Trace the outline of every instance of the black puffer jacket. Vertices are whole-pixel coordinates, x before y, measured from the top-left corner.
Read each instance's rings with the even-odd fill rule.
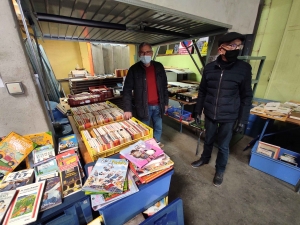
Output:
[[[253,97],[251,83],[252,75],[251,70],[251,66],[247,63],[241,60],[238,60],[229,64],[222,63],[220,55],[216,61],[210,63],[205,66],[202,79],[199,88],[197,104],[194,112],[201,115],[203,108],[205,116],[218,122],[233,122],[237,120],[237,118],[240,123],[247,124],[250,110],[252,97]]]
[[[146,71],[142,63],[143,62],[138,62],[132,66],[131,66],[126,77],[124,86],[123,90],[124,112],[132,112],[132,91],[134,91],[134,99],[136,112],[139,119],[148,119],[148,103],[147,88],[146,75]],[[164,115],[165,106],[168,105],[168,98],[167,79],[164,67],[161,63],[154,61],[150,61],[154,66],[155,70],[157,87],[157,90],[159,98],[159,103],[161,111],[161,115]]]

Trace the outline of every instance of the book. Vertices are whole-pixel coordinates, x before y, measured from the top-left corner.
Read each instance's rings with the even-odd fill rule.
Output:
[[[91,173],[87,179],[82,189],[85,191],[97,192],[116,193],[122,193],[127,172],[128,166],[128,161],[125,159],[117,159],[103,158],[99,158],[95,164]]]
[[[8,224],[10,225],[29,224],[27,223],[35,222],[37,219],[38,214],[40,206],[42,196],[45,184],[45,181],[42,181],[17,188],[18,193],[17,194],[9,208],[6,216],[3,222],[4,225]]]
[[[173,169],[173,166],[170,167],[162,170],[160,170],[156,172],[154,172],[150,174],[146,175],[142,177],[140,177],[138,173],[135,170],[134,172],[134,168],[131,167],[132,164],[130,164],[130,170],[134,173],[134,175],[133,177],[136,183],[139,184],[143,184],[148,183],[161,176],[169,171]]]
[[[1,183],[0,184],[0,192],[12,190],[15,190],[17,187],[24,186],[33,182],[34,176],[34,170],[32,169],[24,169],[26,170],[22,170],[14,172],[13,172],[4,177]]]
[[[59,138],[59,144],[58,151],[59,153],[69,150],[77,150],[78,148],[78,142],[76,137],[75,134],[73,134],[63,137]]]
[[[270,111],[278,109],[280,105],[280,102],[270,102],[266,103],[266,105],[264,106],[264,110],[270,110]]]
[[[5,215],[7,210],[9,207],[17,191],[15,190],[10,190],[12,191],[8,191],[0,193],[0,224],[2,224],[2,220],[4,219],[4,215]]]
[[[75,166],[79,165],[80,175],[81,173],[81,178],[85,177],[82,166],[79,159],[77,154],[76,154],[74,150],[69,150],[67,151],[62,153],[56,156],[56,159],[59,167],[68,165],[76,163],[75,164]]]
[[[162,209],[167,205],[166,199],[164,197],[163,199],[157,202],[152,206],[148,208],[148,209],[143,212],[143,213],[149,215],[147,216],[151,216],[153,215]]]
[[[290,115],[289,116],[291,119],[300,120],[300,112],[292,111]]]
[[[56,159],[54,158],[50,158],[49,160],[44,162],[44,163],[39,165],[34,168],[35,169],[35,173],[36,177],[41,176],[39,175],[43,175],[54,172],[58,172],[59,170]]]
[[[48,159],[51,158],[55,157],[55,152],[54,148],[50,147],[52,148],[39,149],[35,149],[32,151],[33,157],[33,161],[35,165]]]
[[[260,141],[259,142],[256,152],[262,154],[263,154],[269,157],[276,159],[278,159],[278,155],[280,150],[280,147],[275,145],[273,145]]]
[[[0,172],[4,175],[6,175],[14,170],[26,157],[36,146],[36,144],[30,140],[27,139],[13,132],[10,133],[10,134],[3,139],[0,143],[0,155],[2,156],[0,159]]]
[[[138,167],[141,168],[159,156],[165,153],[164,152],[164,151],[158,147],[156,147],[144,141],[141,140],[128,147],[121,151],[120,150],[120,155],[124,156],[127,159]]]
[[[48,209],[56,206],[62,203],[62,198],[61,183],[60,178],[57,172],[54,173],[38,177],[37,180],[37,181],[41,181],[46,180],[46,183],[45,190],[43,194],[42,202],[41,204],[40,211],[44,211]]]
[[[103,207],[108,205],[114,202],[133,194],[139,191],[139,190],[133,178],[134,174],[130,171],[129,170],[127,175],[128,183],[128,190],[124,192],[119,194],[115,194],[111,195],[107,194],[91,195],[91,201],[92,207],[94,211],[97,211]]]
[[[60,167],[60,173],[62,188],[62,197],[64,198],[69,196],[81,190],[82,188],[82,182],[80,174],[78,164],[77,166],[73,164],[69,165],[68,165]]]
[[[33,142],[40,146],[49,145],[55,146],[54,145],[53,141],[52,132],[50,131],[46,132],[44,132],[33,134],[24,135],[23,137],[24,137],[31,140]]]
[[[164,155],[158,157],[147,164],[142,168],[136,167],[133,163],[132,165],[137,173],[138,173],[139,177],[142,177],[152,173],[155,172],[168,168],[174,165],[174,163],[170,158],[168,155],[164,154]]]

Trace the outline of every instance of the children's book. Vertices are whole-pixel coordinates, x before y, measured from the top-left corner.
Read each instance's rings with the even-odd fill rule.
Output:
[[[37,150],[33,150],[33,160],[35,165],[48,159],[51,158],[55,157],[55,152],[54,148],[47,148],[49,149]]]
[[[44,175],[54,172],[58,172],[59,170],[56,159],[54,158],[49,160],[44,162],[44,163],[39,165],[35,167],[35,173],[36,177],[41,176],[39,175]]]
[[[68,165],[60,167],[60,173],[62,188],[62,197],[64,198],[73,194],[81,190],[82,188],[82,182],[79,170],[78,165],[71,164],[69,165]]]
[[[68,150],[73,150],[71,149],[77,150],[78,148],[78,142],[76,137],[75,134],[73,134],[60,138],[59,139],[59,148],[58,150],[60,153]]]
[[[10,134],[3,139],[0,143],[0,156],[1,154],[0,163],[0,172],[4,175],[6,175],[14,170],[36,146],[36,144],[30,140],[27,139],[13,132],[10,133]]]
[[[24,137],[31,140],[33,142],[40,146],[49,145],[50,145],[54,146],[53,141],[52,132],[50,131],[46,132],[44,132],[33,134],[26,135],[22,136]]]
[[[128,166],[128,161],[125,159],[117,159],[103,158],[99,158],[96,163],[91,173],[87,179],[83,187],[83,191],[99,192],[114,193],[122,193],[127,172]]]
[[[10,205],[16,193],[16,190],[10,190],[12,191],[8,191],[0,193],[0,224],[2,224],[2,221],[6,212]]]
[[[121,151],[120,150],[120,155],[124,156],[127,159],[138,167],[141,168],[143,167],[151,161],[155,159],[161,155],[164,154],[164,151],[158,147],[156,147],[144,141],[141,140],[136,143],[128,147]]]
[[[157,202],[152,206],[142,213],[149,215],[147,216],[151,216],[153,215],[159,211],[167,205],[166,199],[164,197],[163,199]]]
[[[142,168],[140,168],[136,166],[133,164],[132,165],[137,173],[139,177],[142,177],[155,172],[168,168],[174,165],[174,163],[170,158],[168,155],[164,154],[164,155],[158,157],[147,164]]]
[[[4,177],[2,182],[0,184],[0,192],[12,190],[15,190],[17,187],[24,186],[33,182],[34,176],[34,170],[32,169],[24,169],[26,170],[22,170],[14,172],[13,172]]]
[[[61,183],[59,175],[57,172],[43,176],[38,177],[37,180],[38,181],[46,180],[46,184],[45,189],[42,200],[40,211],[44,211],[48,209],[58,205],[62,203]]]
[[[134,177],[135,182],[139,185],[139,184],[143,184],[148,183],[161,176],[169,171],[173,169],[173,166],[170,167],[162,170],[160,170],[144,176],[143,177],[139,177],[138,173],[133,169],[135,168],[132,168],[132,164],[130,164],[130,168],[131,170],[134,174],[133,179]]]
[[[139,190],[133,178],[134,174],[130,171],[129,170],[127,175],[128,183],[128,190],[123,193],[114,195],[103,194],[95,195],[91,195],[91,202],[93,210],[97,211],[101,208],[110,204],[121,199],[133,194],[139,191]]]
[[[76,163],[79,167],[80,172],[81,176],[81,178],[85,177],[82,167],[82,166],[79,159],[77,154],[76,154],[74,150],[69,150],[67,151],[62,153],[56,156],[56,159],[59,167],[68,165]]]
[[[38,214],[45,184],[45,181],[42,181],[17,188],[18,193],[17,194],[8,210],[7,214],[3,222],[3,225],[14,225],[27,224],[36,221],[37,219]]]

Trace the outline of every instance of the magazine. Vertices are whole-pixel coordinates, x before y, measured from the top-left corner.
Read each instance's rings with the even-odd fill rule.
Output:
[[[128,166],[128,160],[124,159],[99,158],[96,163],[91,173],[87,179],[83,187],[83,191],[99,192],[114,193],[122,193],[127,172]]]
[[[8,191],[0,193],[0,224],[2,224],[2,221],[6,212],[10,205],[16,193],[16,190],[10,190],[12,191]]]
[[[126,158],[138,167],[141,168],[159,156],[165,153],[162,149],[161,149],[144,141],[141,140],[136,143],[128,147],[121,151],[120,150],[120,154]]]
[[[18,192],[11,205],[8,210],[7,214],[3,222],[4,225],[8,224],[10,225],[14,225],[27,224],[36,221],[37,219],[38,214],[40,206],[42,196],[45,184],[45,181],[42,181],[17,188]]]
[[[32,141],[38,145],[52,145],[53,147],[53,141],[52,132],[50,131],[46,132],[44,132],[33,134],[26,135],[22,136],[24,137],[31,140]]]

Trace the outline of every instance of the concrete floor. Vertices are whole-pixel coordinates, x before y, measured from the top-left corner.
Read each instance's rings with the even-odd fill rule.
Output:
[[[179,124],[164,117],[162,141],[165,145],[164,150],[171,158],[175,163],[175,171],[171,181],[169,193],[169,202],[178,197],[183,200],[184,217],[186,225],[217,224],[300,224],[300,195],[294,192],[294,187],[291,185],[253,168],[248,165],[250,158],[250,150],[242,151],[252,138],[246,136],[232,147],[223,183],[220,187],[213,186],[212,182],[215,171],[215,162],[217,149],[214,149],[210,163],[199,168],[192,168],[190,164],[200,157],[203,147],[203,141],[202,139],[199,156],[195,156],[197,141],[197,136],[191,131],[184,129],[182,134],[179,131]]]

